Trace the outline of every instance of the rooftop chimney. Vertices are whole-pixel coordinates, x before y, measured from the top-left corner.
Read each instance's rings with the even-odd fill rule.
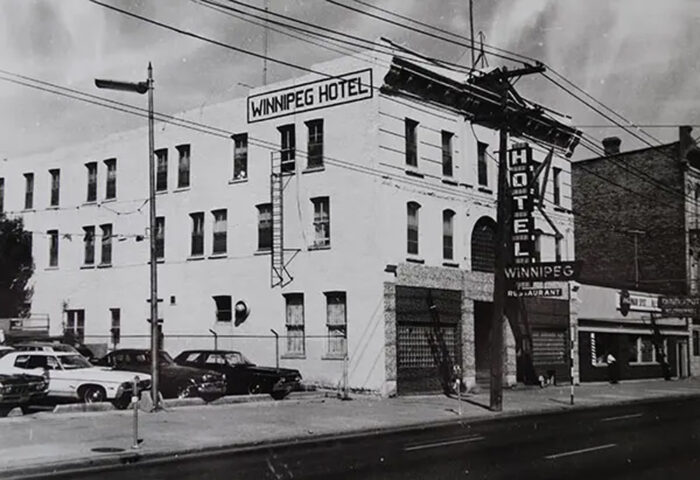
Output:
[[[621,138],[614,136],[612,137],[608,137],[603,139],[602,144],[603,142],[604,152],[605,156],[614,155],[620,153]]]

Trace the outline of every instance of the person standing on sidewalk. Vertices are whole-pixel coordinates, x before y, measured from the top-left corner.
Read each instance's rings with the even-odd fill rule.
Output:
[[[611,384],[618,384],[618,373],[617,362],[615,357],[610,351],[607,355],[606,360],[609,380]]]

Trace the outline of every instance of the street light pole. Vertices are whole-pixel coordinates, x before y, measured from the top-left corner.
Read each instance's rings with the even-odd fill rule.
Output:
[[[149,238],[150,252],[149,256],[150,272],[150,285],[151,361],[151,394],[154,411],[160,410],[158,391],[159,391],[158,372],[158,344],[159,338],[157,280],[156,233],[155,169],[154,146],[154,132],[153,77],[152,66],[149,61],[147,73],[147,80],[143,82],[128,82],[100,79],[95,79],[95,85],[99,88],[134,92],[140,94],[148,93],[148,127],[149,161]]]

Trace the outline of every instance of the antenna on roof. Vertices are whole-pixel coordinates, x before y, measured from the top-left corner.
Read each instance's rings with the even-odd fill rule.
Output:
[[[473,0],[469,0],[469,11],[470,33],[471,57],[471,65],[473,69],[476,65],[475,54],[474,32],[473,11]]]

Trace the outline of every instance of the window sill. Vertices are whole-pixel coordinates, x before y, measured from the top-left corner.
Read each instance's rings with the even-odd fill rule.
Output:
[[[425,260],[421,258],[415,257],[407,257],[406,260],[407,262],[419,264],[424,264],[425,262]]]
[[[450,178],[442,178],[442,183],[445,184],[457,187],[459,184],[458,182]]]
[[[163,195],[168,193],[168,190],[159,190],[154,192],[156,193],[154,194],[159,195]]]
[[[270,249],[259,249],[254,252],[254,255],[261,256],[266,255],[270,255],[272,252],[272,250]]]
[[[312,173],[316,172],[320,172],[325,171],[325,166],[321,165],[321,166],[308,167],[302,171],[302,174]]]
[[[340,360],[341,361],[345,359],[346,355],[344,354],[326,354],[321,357],[322,360],[327,360],[336,361]]]
[[[46,271],[54,271],[59,270],[59,267],[57,266],[50,266],[43,269]]]
[[[562,213],[571,213],[573,212],[569,210],[560,206],[554,206],[553,209],[554,211]]]
[[[100,264],[96,267],[99,268],[103,269],[106,268],[111,268],[112,266],[112,264],[110,263],[106,263],[104,264]]]
[[[23,210],[22,208],[22,213],[32,213],[36,211],[32,208],[24,208]]]
[[[224,253],[218,253],[212,254],[207,257],[209,259],[220,259],[227,258],[227,253],[223,252]]]
[[[459,264],[454,262],[451,262],[443,261],[442,266],[447,267],[455,268],[459,268]]]
[[[189,256],[187,259],[187,261],[198,261],[206,259],[204,258],[206,257],[202,254],[203,255],[197,255]]]
[[[95,200],[90,200],[83,202],[82,206],[97,206],[97,201]]]
[[[117,201],[117,198],[115,197],[109,197],[111,198],[106,198],[101,202],[104,203],[113,203]]]
[[[281,359],[306,359],[306,357],[305,353],[287,353],[280,356]]]
[[[292,176],[296,174],[296,169],[291,169],[293,170],[283,171],[282,170],[281,175],[284,176]]]
[[[424,178],[425,176],[421,173],[416,170],[407,169],[406,171],[405,169],[405,174],[411,176],[419,178]]]
[[[483,187],[479,187],[478,190],[480,192],[489,194],[493,194],[493,190],[492,190],[488,188]]]
[[[165,259],[163,258],[157,258],[156,261],[157,264],[161,264],[165,263]],[[146,262],[148,263],[146,264],[151,264],[150,260]]]
[[[238,184],[247,183],[248,181],[248,177],[244,177],[242,178],[237,178],[231,179],[227,182],[230,184]]]
[[[331,249],[331,245],[329,244],[327,245],[312,245],[308,246],[308,250],[310,251],[323,250],[329,250]]]
[[[59,205],[49,205],[47,208],[47,210],[59,210]]]
[[[182,187],[179,187],[173,190],[173,193],[184,192],[188,191],[190,190],[190,186],[186,186]]]
[[[80,269],[83,270],[91,269],[95,269],[97,267],[94,265],[84,265],[80,266]]]
[[[474,188],[474,186],[466,183],[460,183],[459,185],[467,189],[472,188]]]

